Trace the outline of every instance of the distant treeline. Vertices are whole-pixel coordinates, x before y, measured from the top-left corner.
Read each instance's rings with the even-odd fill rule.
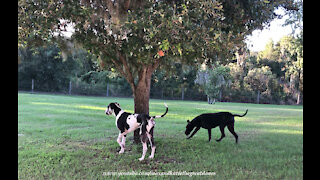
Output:
[[[152,98],[193,100],[206,100],[210,103],[217,101],[257,103],[286,104],[302,104],[303,100],[303,56],[302,39],[297,37],[285,36],[279,42],[275,44],[271,41],[267,44],[265,50],[260,52],[252,53],[245,49],[240,49],[236,55],[236,61],[231,62],[217,63],[213,65],[205,65],[200,68],[184,65],[178,63],[174,64],[174,71],[168,72],[160,67],[155,72],[152,77],[150,96]],[[120,77],[118,73],[111,67],[108,71],[100,69],[101,63],[95,56],[83,50],[79,49],[63,60],[61,52],[58,47],[52,45],[50,46],[33,49],[19,49],[18,80],[18,90],[31,91],[33,79],[33,91],[43,92],[66,93],[83,95],[116,96],[129,97],[133,95],[130,86],[125,79]]]

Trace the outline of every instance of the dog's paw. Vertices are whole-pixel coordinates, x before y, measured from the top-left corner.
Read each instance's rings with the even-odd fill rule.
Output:
[[[119,155],[120,154],[124,153],[124,149],[122,149],[119,151]]]
[[[142,158],[139,158],[139,162],[140,161],[144,160],[144,157],[140,157]]]
[[[153,159],[155,157],[151,155],[150,154],[149,159]]]

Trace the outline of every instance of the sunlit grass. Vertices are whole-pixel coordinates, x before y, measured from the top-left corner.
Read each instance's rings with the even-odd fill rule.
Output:
[[[178,171],[198,172],[203,171],[216,172],[215,177],[206,177],[210,179],[302,179],[303,127],[302,106],[261,105],[240,103],[217,103],[211,106],[205,102],[194,101],[150,100],[150,115],[160,115],[165,111],[164,102],[169,106],[169,112],[165,117],[156,120],[155,141],[157,147],[155,159],[151,161],[147,159],[141,163],[137,160],[141,155],[142,148],[140,144],[136,145],[132,143],[133,134],[128,134],[125,154],[118,155],[119,147],[116,141],[118,131],[115,125],[115,117],[105,115],[104,110],[110,102],[118,102],[125,111],[133,112],[134,106],[132,98],[116,98],[55,95],[43,95],[18,93],[18,173],[19,179],[103,179],[102,172],[113,171],[145,171],[159,172]],[[225,111],[238,114],[243,114],[247,108],[249,110],[247,116],[235,118],[235,130],[239,136],[239,144],[235,144],[235,140],[229,131],[225,129],[226,136],[219,144],[215,141],[208,143],[208,132],[202,128],[191,140],[186,140],[184,133],[187,119],[191,120],[201,113]],[[212,139],[218,139],[220,135],[219,127],[212,130]],[[179,178],[201,179],[205,177],[201,176],[184,177]],[[155,179],[160,177],[149,177]],[[130,176],[125,178],[135,178]]]
[[[65,107],[78,108],[83,109],[98,110],[104,110],[107,108],[105,107],[98,107],[94,106],[80,105],[73,105],[63,104],[51,103],[35,102],[31,102],[31,104],[40,105],[56,106],[61,107]]]

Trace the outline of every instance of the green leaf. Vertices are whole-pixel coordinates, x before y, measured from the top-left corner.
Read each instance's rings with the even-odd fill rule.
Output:
[[[182,55],[181,43],[180,43],[176,46],[180,55],[181,57]]]
[[[168,50],[170,45],[168,39],[165,39],[165,41],[164,39],[159,47],[160,49],[166,51],[164,50]]]
[[[214,40],[215,38],[215,40],[219,38],[221,34],[219,33],[215,34]]]

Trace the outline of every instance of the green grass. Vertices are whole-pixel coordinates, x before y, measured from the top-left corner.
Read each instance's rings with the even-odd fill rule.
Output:
[[[165,111],[164,102],[169,105],[169,113],[163,118],[157,119],[155,131],[155,142],[157,146],[155,157],[152,161],[147,158],[150,154],[149,147],[145,160],[141,162],[137,160],[141,157],[142,145],[132,144],[133,134],[127,136],[125,153],[121,155],[117,153],[120,148],[116,141],[118,131],[115,125],[115,117],[104,114],[107,103],[117,101],[125,111],[133,112],[134,107],[133,99],[127,98],[87,97],[80,96],[46,95],[18,93],[18,179],[101,179],[110,178],[119,179],[117,176],[103,176],[103,172],[170,172],[216,172],[215,176],[208,178],[215,179],[302,179],[303,173],[303,106],[263,105],[237,103],[217,103],[211,106],[205,102],[161,100],[150,100],[150,115],[160,115]],[[187,141],[184,133],[187,119],[191,120],[196,116],[202,113],[209,112],[228,111],[242,115],[246,109],[250,109],[245,117],[235,117],[235,130],[239,136],[239,143],[235,145],[235,139],[229,131],[225,129],[226,137],[220,142],[213,141],[209,143],[207,131],[203,128],[191,139]],[[179,176],[180,179],[203,179],[209,176]],[[213,139],[218,139],[220,135],[219,128],[214,128],[212,132]],[[132,178],[143,179],[143,176],[120,176],[120,178],[127,179]],[[177,178],[177,176],[148,176],[152,178]]]

